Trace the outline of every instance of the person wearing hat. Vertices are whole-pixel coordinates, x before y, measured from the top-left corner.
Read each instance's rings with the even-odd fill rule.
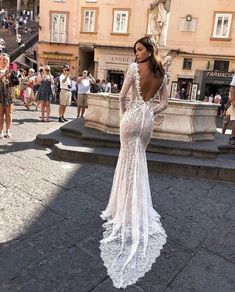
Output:
[[[66,109],[66,107],[70,105],[71,103],[71,98],[72,94],[71,93],[71,89],[72,85],[70,75],[70,68],[68,65],[64,65],[63,67],[63,71],[59,78],[60,83],[60,87],[59,104],[60,102],[59,111],[59,117],[58,121],[62,123],[68,121],[64,116]]]

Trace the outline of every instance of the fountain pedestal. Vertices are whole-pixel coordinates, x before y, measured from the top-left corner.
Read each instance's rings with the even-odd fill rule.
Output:
[[[174,100],[169,100],[168,108],[157,116],[153,133],[152,138],[167,140],[183,141],[187,142],[203,140],[213,140],[216,132],[216,119],[218,106],[214,104],[195,101],[194,102],[188,101]],[[113,94],[109,95],[101,94],[94,94],[90,93],[88,96],[88,102],[89,106],[85,118],[85,127],[97,129],[109,134],[119,134],[119,106],[118,95]]]

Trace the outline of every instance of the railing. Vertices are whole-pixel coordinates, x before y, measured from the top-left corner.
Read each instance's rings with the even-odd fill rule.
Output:
[[[50,31],[50,42],[53,43],[67,43],[67,41],[68,33],[66,32],[61,33],[59,32]]]
[[[38,43],[38,32],[36,32],[27,39],[22,45],[18,47],[14,50],[9,53],[11,62],[13,62],[16,58],[22,54],[27,50],[33,46],[37,41]]]

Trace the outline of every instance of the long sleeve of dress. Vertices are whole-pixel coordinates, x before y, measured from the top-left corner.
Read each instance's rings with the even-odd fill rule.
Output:
[[[126,109],[126,95],[128,92],[128,91],[133,83],[133,72],[132,68],[133,64],[131,64],[128,69],[126,75],[122,88],[119,95],[119,101],[120,117],[122,116]]]
[[[168,104],[168,99],[169,93],[167,83],[167,79],[165,76],[162,87],[160,90],[159,95],[159,103],[155,106],[153,110],[154,110],[154,115],[158,114],[159,113],[162,111],[167,108]]]

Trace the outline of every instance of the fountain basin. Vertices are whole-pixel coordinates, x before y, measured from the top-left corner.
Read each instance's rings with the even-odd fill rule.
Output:
[[[216,120],[218,105],[210,103],[195,101],[186,101],[169,99],[168,108],[156,116],[154,129],[152,138],[167,140],[183,141],[188,142],[203,140],[213,140],[216,132]],[[88,107],[85,119],[85,127],[97,129],[106,133],[119,135],[119,125],[120,121],[119,114],[119,104],[118,95],[114,94],[109,95],[105,94],[90,93],[88,96]]]

